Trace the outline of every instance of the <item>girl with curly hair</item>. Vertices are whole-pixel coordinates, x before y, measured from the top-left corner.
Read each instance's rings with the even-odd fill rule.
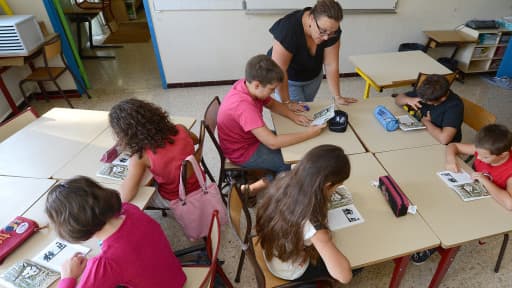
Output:
[[[256,221],[256,230],[260,244],[264,251],[264,258],[268,268],[277,277],[288,280],[309,280],[322,276],[330,276],[340,282],[347,283],[351,280],[352,276],[351,266],[347,258],[336,247],[331,238],[330,231],[327,224],[328,203],[337,186],[341,185],[350,175],[350,164],[348,158],[344,153],[343,149],[333,145],[321,145],[309,151],[299,163],[291,171],[280,174],[270,186],[266,192],[261,203],[257,208]]]
[[[154,207],[169,207],[169,202],[178,198],[178,190],[180,179],[180,171],[182,162],[185,158],[194,153],[194,144],[198,142],[197,136],[181,125],[176,125],[171,122],[167,113],[157,105],[137,99],[126,99],[115,105],[109,113],[109,121],[115,135],[118,139],[118,145],[132,155],[128,165],[128,175],[122,184],[120,189],[122,202],[127,202],[134,198],[142,181],[146,168],[150,170],[158,186],[158,191],[148,204]],[[200,188],[196,177],[188,177],[186,185],[186,191],[194,191]]]

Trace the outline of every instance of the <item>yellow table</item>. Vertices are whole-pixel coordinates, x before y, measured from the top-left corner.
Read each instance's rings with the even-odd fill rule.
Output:
[[[364,153],[366,151],[357,138],[352,129],[348,126],[346,132],[342,133],[331,132],[327,127],[321,134],[314,138],[289,146],[281,148],[282,155],[285,163],[296,163],[310,150],[315,147],[324,144],[331,144],[339,146],[343,148],[346,154],[351,154]],[[274,113],[272,113],[272,119],[277,134],[284,134],[300,132],[309,128],[300,126],[287,118]],[[318,101],[320,102],[308,103],[310,111],[305,113],[311,116],[316,112],[329,105],[331,103]]]
[[[349,59],[355,67],[355,71],[366,81],[365,90],[363,96],[366,100],[369,96],[370,86],[381,93],[383,89],[388,88],[406,86],[415,83],[419,72],[430,74],[447,74],[453,72],[448,69],[426,54],[421,51],[407,51],[405,52],[397,52],[351,56],[350,55]]]

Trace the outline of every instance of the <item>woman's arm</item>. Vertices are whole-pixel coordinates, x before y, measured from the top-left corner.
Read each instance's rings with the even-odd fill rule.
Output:
[[[134,198],[138,191],[144,174],[147,167],[150,167],[149,160],[144,153],[143,157],[140,160],[138,154],[133,155],[129,160],[128,169],[128,174],[126,178],[121,185],[120,190],[120,194],[122,202],[129,202]]]
[[[311,239],[314,246],[319,253],[326,266],[328,271],[331,276],[340,282],[345,284],[350,282],[352,278],[352,273],[351,266],[348,260],[341,251],[339,251],[331,239],[329,231],[325,229],[317,231]]]
[[[335,99],[335,103],[339,105],[344,105],[352,103],[357,102],[357,100],[353,98],[347,98],[341,96],[339,76],[339,59],[340,41],[338,40],[335,44],[331,46],[326,48],[324,52],[324,63],[326,75],[327,80],[331,94]]]
[[[272,58],[281,68],[283,70],[284,76],[283,82],[277,87],[277,89],[281,98],[281,102],[286,104],[290,102],[290,98],[288,88],[288,81],[287,70],[293,56],[290,52],[285,49],[278,41],[274,39],[273,43],[272,54]]]

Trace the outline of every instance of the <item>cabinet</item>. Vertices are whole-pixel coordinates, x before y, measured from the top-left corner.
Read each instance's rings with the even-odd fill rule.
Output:
[[[472,73],[497,71],[505,54],[507,46],[510,42],[512,31],[500,29],[488,29],[476,30],[468,27],[464,27],[459,30],[477,40],[477,42],[464,45],[458,49],[455,58],[458,62],[459,69],[465,73]]]

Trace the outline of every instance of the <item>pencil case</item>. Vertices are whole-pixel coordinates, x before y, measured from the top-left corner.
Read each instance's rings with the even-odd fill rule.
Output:
[[[398,129],[399,125],[398,120],[387,108],[381,105],[378,105],[374,110],[374,115],[380,124],[388,131],[393,131],[397,129]]]
[[[386,199],[396,217],[404,216],[407,212],[410,204],[408,199],[406,196],[391,176],[379,176],[379,182],[378,187]]]
[[[4,259],[26,240],[31,236],[37,231],[39,230],[39,225],[34,221],[24,217],[18,216],[6,226],[0,230],[0,265],[4,260]]]

